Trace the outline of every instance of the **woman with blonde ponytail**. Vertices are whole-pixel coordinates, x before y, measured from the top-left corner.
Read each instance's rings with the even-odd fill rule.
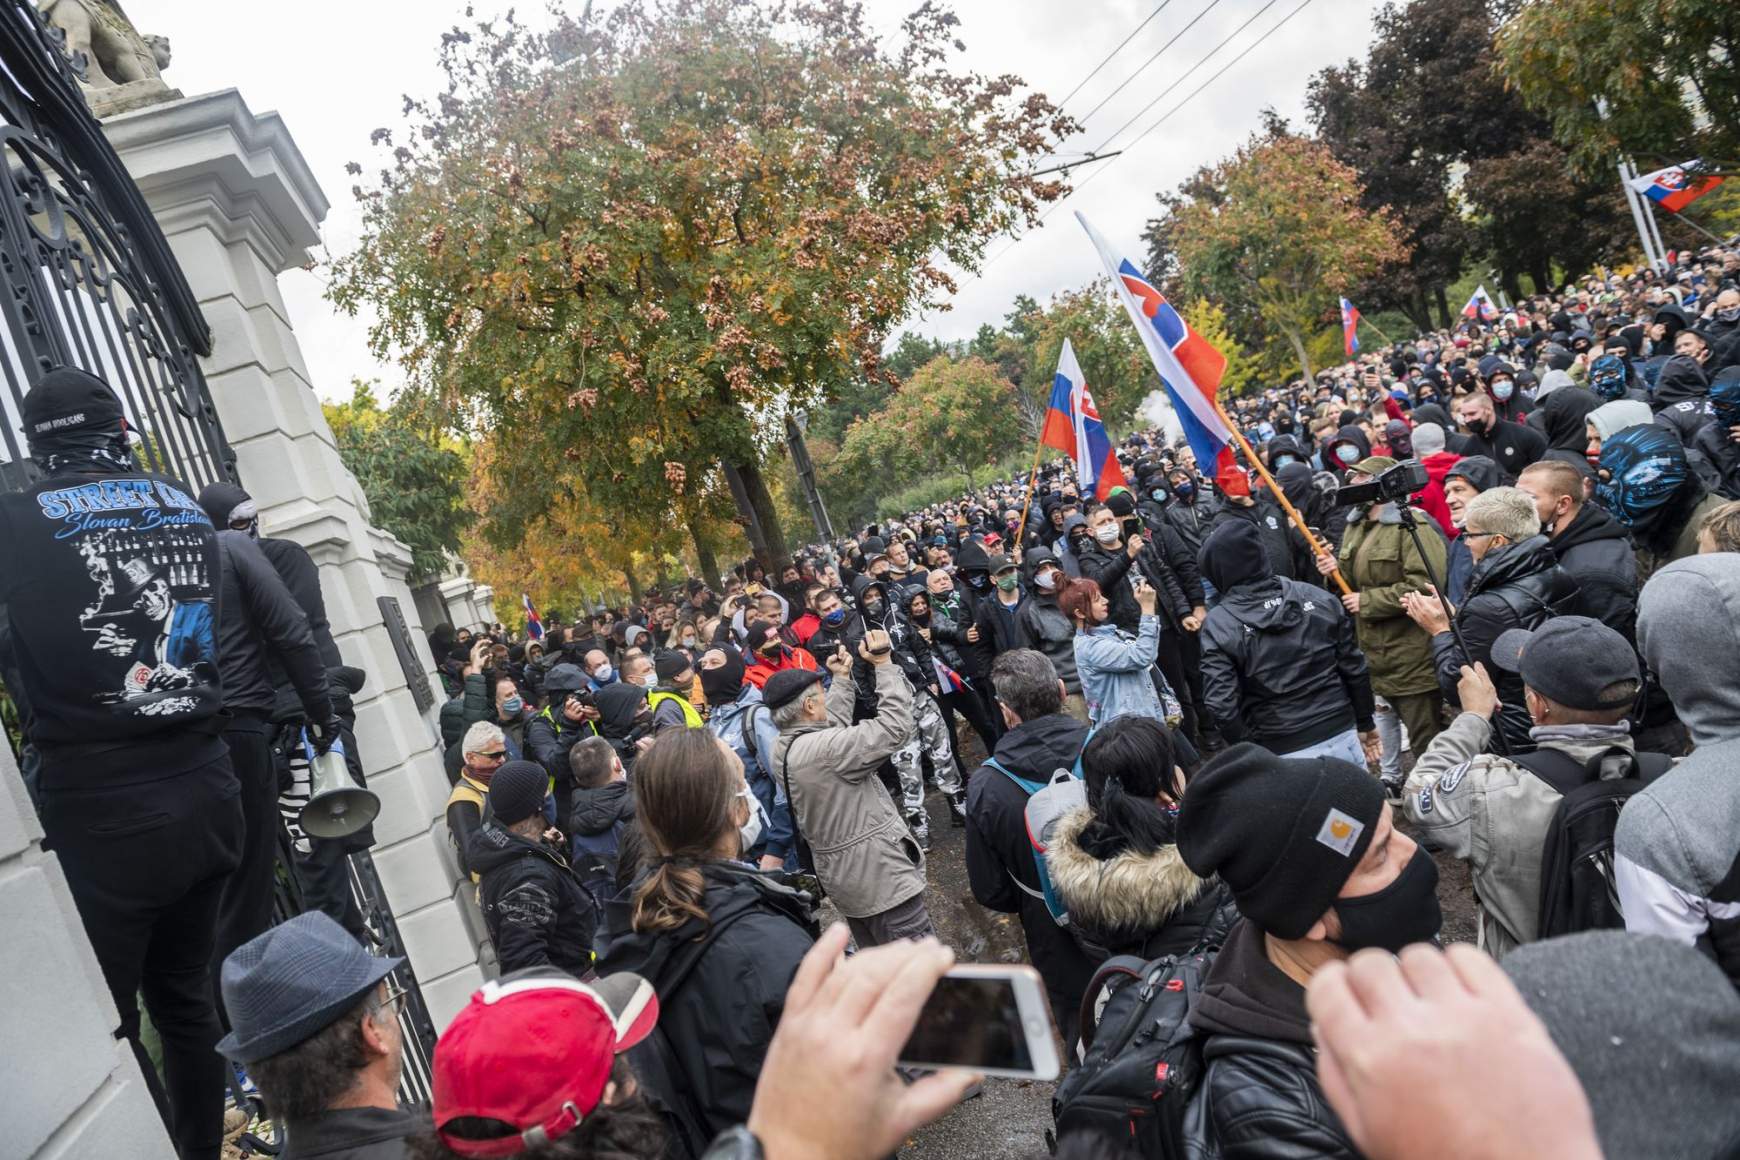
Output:
[[[662,1006],[658,1030],[645,1046],[657,1058],[635,1064],[676,1141],[675,1155],[699,1156],[716,1133],[747,1120],[757,1079],[794,973],[817,936],[811,897],[784,885],[778,873],[763,873],[741,859],[742,852],[755,844],[764,819],[736,753],[706,730],[666,730],[635,763],[632,778],[643,868],[630,889],[630,925],[608,946],[599,972],[631,971],[651,981]]]

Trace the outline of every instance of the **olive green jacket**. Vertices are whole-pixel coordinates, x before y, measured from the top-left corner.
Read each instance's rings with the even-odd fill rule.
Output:
[[[1429,634],[1409,618],[1401,606],[1402,594],[1412,591],[1426,592],[1431,580],[1418,550],[1395,510],[1387,507],[1379,521],[1349,520],[1337,560],[1343,576],[1361,597],[1356,623],[1359,644],[1367,657],[1373,690],[1380,696],[1405,696],[1438,691]],[[1445,575],[1447,552],[1443,539],[1429,521],[1420,520],[1419,534],[1434,573],[1441,578]]]

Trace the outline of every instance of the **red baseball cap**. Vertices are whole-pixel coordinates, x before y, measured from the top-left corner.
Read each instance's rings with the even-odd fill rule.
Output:
[[[483,985],[440,1037],[434,1056],[433,1121],[443,1144],[462,1156],[484,1158],[509,1157],[573,1131],[602,1101],[616,1055],[642,1041],[655,1027],[660,1005],[652,985],[636,974],[619,973],[585,982],[540,971],[520,972]],[[482,1139],[450,1130],[455,1121],[473,1118],[500,1121],[512,1130]]]

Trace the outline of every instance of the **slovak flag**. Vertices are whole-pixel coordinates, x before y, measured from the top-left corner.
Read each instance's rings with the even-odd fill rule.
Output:
[[[1076,461],[1079,486],[1103,502],[1116,486],[1128,486],[1070,343],[1066,337],[1063,344],[1041,435],[1041,444],[1065,452]]]
[[[1131,261],[1117,258],[1107,242],[1078,210],[1075,215],[1090,238],[1166,390],[1200,471],[1211,476],[1224,494],[1249,495],[1249,484],[1232,451],[1233,434],[1218,408],[1217,394],[1227,359],[1192,329]]]
[[[1665,209],[1676,213],[1722,183],[1724,178],[1718,175],[1699,177],[1693,172],[1701,166],[1701,159],[1694,159],[1679,166],[1671,166],[1631,179],[1631,187]]]
[[[539,616],[528,594],[522,592],[522,603],[526,616],[526,629],[529,639],[541,641],[544,637],[544,629]]]
[[[1499,312],[1482,284],[1476,290],[1461,311],[1463,317],[1485,321],[1491,321],[1497,318]]]
[[[1344,347],[1346,355],[1352,357],[1359,352],[1359,343],[1357,335],[1357,329],[1361,314],[1348,299],[1343,296],[1340,300],[1341,319],[1344,336]]]

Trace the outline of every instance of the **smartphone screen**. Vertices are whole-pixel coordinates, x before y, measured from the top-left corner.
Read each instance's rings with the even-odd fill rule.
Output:
[[[919,1066],[956,1067],[1007,1072],[1032,1072],[1034,1067],[1012,978],[974,978],[949,975],[941,979],[927,1001],[910,1038],[900,1054],[900,1062]]]

